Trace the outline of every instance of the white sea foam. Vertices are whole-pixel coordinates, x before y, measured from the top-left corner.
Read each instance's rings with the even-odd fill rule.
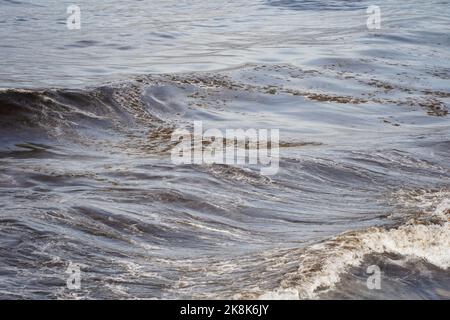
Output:
[[[447,192],[440,191],[439,194],[424,194],[420,196],[415,196],[414,200],[420,203],[422,209],[430,210],[410,219],[405,223],[397,227],[388,229],[382,228],[374,228],[346,233],[325,242],[320,243],[307,248],[302,256],[298,270],[293,273],[287,274],[279,289],[261,295],[259,299],[311,299],[318,298],[319,294],[334,287],[341,280],[341,275],[353,267],[361,264],[365,256],[369,254],[392,253],[424,260],[436,266],[445,270],[450,267],[450,201]]]

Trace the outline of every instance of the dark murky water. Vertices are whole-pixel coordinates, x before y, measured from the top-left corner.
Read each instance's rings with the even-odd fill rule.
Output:
[[[450,227],[450,126],[449,3],[445,1],[420,2],[386,1],[381,4],[382,29],[366,29],[366,1],[194,1],[144,1],[97,4],[81,0],[82,30],[68,30],[65,26],[67,1],[0,1],[0,25],[0,139],[0,298],[419,298],[450,299]],[[175,128],[191,127],[194,120],[202,120],[205,128],[280,128],[280,171],[269,178],[253,168],[225,165],[176,165],[170,160],[171,134]],[[81,265],[81,289],[72,291],[65,287],[69,262]],[[376,265],[382,270],[381,290],[367,289],[367,266]]]

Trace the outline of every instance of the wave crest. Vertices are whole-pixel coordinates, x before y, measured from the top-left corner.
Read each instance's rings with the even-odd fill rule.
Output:
[[[330,290],[341,280],[340,276],[352,267],[360,266],[365,256],[371,254],[392,253],[422,259],[446,271],[450,266],[450,215],[450,192],[444,191],[430,194],[424,194],[420,197],[416,195],[414,200],[423,199],[422,206],[433,209],[429,211],[423,211],[399,226],[389,228],[375,227],[364,230],[345,233],[332,239],[307,248],[302,256],[298,270],[285,276],[279,289],[259,295],[259,299],[311,299],[318,298],[320,294]],[[429,200],[439,198],[437,203]]]

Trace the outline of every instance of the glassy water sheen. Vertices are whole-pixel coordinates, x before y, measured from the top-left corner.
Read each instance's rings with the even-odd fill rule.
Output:
[[[76,1],[81,9],[81,30],[66,29],[67,8],[73,1],[1,0],[0,10],[0,298],[156,298],[237,298],[388,298],[450,299],[450,126],[448,112],[450,105],[450,2],[389,0],[381,2],[381,30],[366,29],[367,8],[373,1],[216,0],[208,1]],[[202,120],[205,128],[280,128],[280,171],[269,178],[253,168],[227,165],[175,165],[170,160],[171,134],[175,128],[192,127],[192,120]],[[81,289],[68,290],[66,268],[72,262],[81,266]],[[377,265],[382,272],[380,291],[367,289],[368,266]]]

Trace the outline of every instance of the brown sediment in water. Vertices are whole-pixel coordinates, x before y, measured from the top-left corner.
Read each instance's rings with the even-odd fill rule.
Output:
[[[444,103],[436,99],[432,98],[433,99],[429,99],[422,102],[418,102],[418,105],[426,109],[427,110],[427,114],[431,116],[436,116],[440,117],[448,115],[448,111]]]

